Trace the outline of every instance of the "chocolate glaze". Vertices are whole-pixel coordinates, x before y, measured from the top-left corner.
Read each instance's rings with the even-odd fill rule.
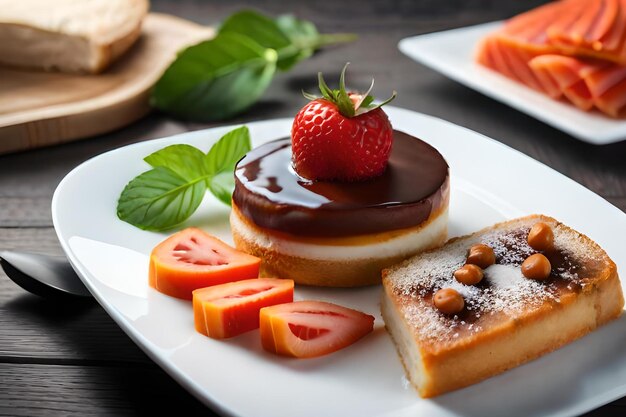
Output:
[[[296,235],[327,237],[338,237],[376,233],[417,226],[429,218],[431,212],[436,211],[448,202],[449,195],[449,182],[448,165],[437,150],[419,139],[398,131],[394,131],[394,140],[388,166],[383,175],[367,181],[357,182],[310,181],[298,176],[291,164],[291,142],[289,138],[281,139],[267,143],[252,150],[237,165],[235,172],[235,190],[233,196],[234,203],[245,216],[259,226]]]

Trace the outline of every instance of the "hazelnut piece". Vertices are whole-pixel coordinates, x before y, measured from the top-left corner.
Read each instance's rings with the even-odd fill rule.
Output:
[[[479,266],[472,264],[467,264],[454,272],[454,276],[456,280],[466,285],[473,285],[478,283],[482,280],[483,276],[483,271]]]
[[[545,251],[549,250],[553,248],[554,240],[554,236],[553,232],[551,228],[548,224],[542,222],[538,222],[531,228],[527,238],[528,243],[530,247],[538,251]]]
[[[549,260],[542,254],[534,254],[530,256],[522,263],[521,268],[522,274],[527,278],[538,280],[544,280],[549,277],[551,270],[551,265]]]
[[[438,310],[445,314],[451,315],[458,313],[462,311],[464,307],[464,300],[462,296],[455,290],[451,288],[444,288],[439,290],[434,294],[433,299],[434,304]]]
[[[495,255],[493,249],[487,245],[483,244],[476,244],[469,248],[469,252],[466,263],[476,265],[483,269],[487,268],[491,265],[495,264]]]

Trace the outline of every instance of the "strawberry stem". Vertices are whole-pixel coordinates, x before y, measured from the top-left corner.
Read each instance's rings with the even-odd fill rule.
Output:
[[[392,101],[398,95],[394,90],[391,97],[381,103],[374,104],[374,98],[370,93],[374,85],[373,79],[366,93],[360,95],[357,93],[348,93],[345,82],[345,74],[349,63],[346,63],[341,72],[339,82],[339,89],[332,90],[326,83],[321,72],[318,73],[318,83],[322,98],[335,104],[338,108],[341,114],[349,118],[364,114],[380,107]],[[303,91],[304,97],[310,100],[320,99],[320,97],[314,95]],[[352,100],[351,95],[356,95],[361,96],[355,101]]]

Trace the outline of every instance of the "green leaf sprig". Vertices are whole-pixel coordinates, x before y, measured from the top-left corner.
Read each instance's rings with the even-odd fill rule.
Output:
[[[183,50],[158,81],[152,90],[151,102],[154,107],[180,118],[197,121],[217,121],[232,117],[246,110],[260,98],[271,82],[277,69],[285,72],[302,60],[307,58],[323,46],[352,41],[357,37],[352,34],[320,34],[313,23],[287,15],[273,19],[253,10],[243,10],[232,15],[223,22],[215,38],[200,43]]]
[[[231,205],[231,196],[234,185],[234,169],[236,164],[251,148],[250,134],[246,125],[228,132],[213,145],[207,154],[190,145],[181,144],[168,146],[149,155],[143,159],[154,168],[137,176],[126,185],[118,200],[117,214],[120,219],[144,230],[160,231],[170,229],[186,221],[196,210],[205,196],[207,189],[225,204]]]

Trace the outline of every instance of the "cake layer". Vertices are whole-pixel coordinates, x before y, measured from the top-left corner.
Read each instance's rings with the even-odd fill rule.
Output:
[[[261,276],[288,278],[293,279],[297,284],[334,287],[350,287],[379,284],[381,279],[381,270],[410,256],[418,251],[430,249],[439,246],[445,241],[447,234],[447,210],[438,213],[418,227],[377,243],[366,237],[362,238],[367,243],[337,246],[332,244],[312,243],[287,239],[261,229],[244,219],[235,206],[231,213],[231,228],[235,244],[238,249],[263,259],[261,266]]]
[[[384,174],[368,181],[354,182],[310,181],[298,176],[292,168],[290,138],[277,140],[258,147],[247,154],[238,164],[235,171],[235,190],[233,194],[233,201],[243,215],[259,227],[300,236],[337,237],[363,235],[416,227],[448,205],[449,195],[448,165],[436,149],[421,140],[401,132],[394,131],[394,141],[388,166]]]
[[[334,238],[316,238],[310,239],[299,237],[291,237],[274,233],[270,230],[260,228],[245,218],[237,206],[233,205],[230,219],[231,229],[241,237],[255,246],[268,248],[280,254],[314,260],[328,260],[348,262],[361,259],[369,259],[373,260],[392,257],[403,259],[420,251],[441,245],[447,236],[447,228],[448,212],[447,208],[436,213],[420,226],[390,233],[384,233],[372,235],[363,235],[350,240],[349,245],[346,241],[339,244]]]

